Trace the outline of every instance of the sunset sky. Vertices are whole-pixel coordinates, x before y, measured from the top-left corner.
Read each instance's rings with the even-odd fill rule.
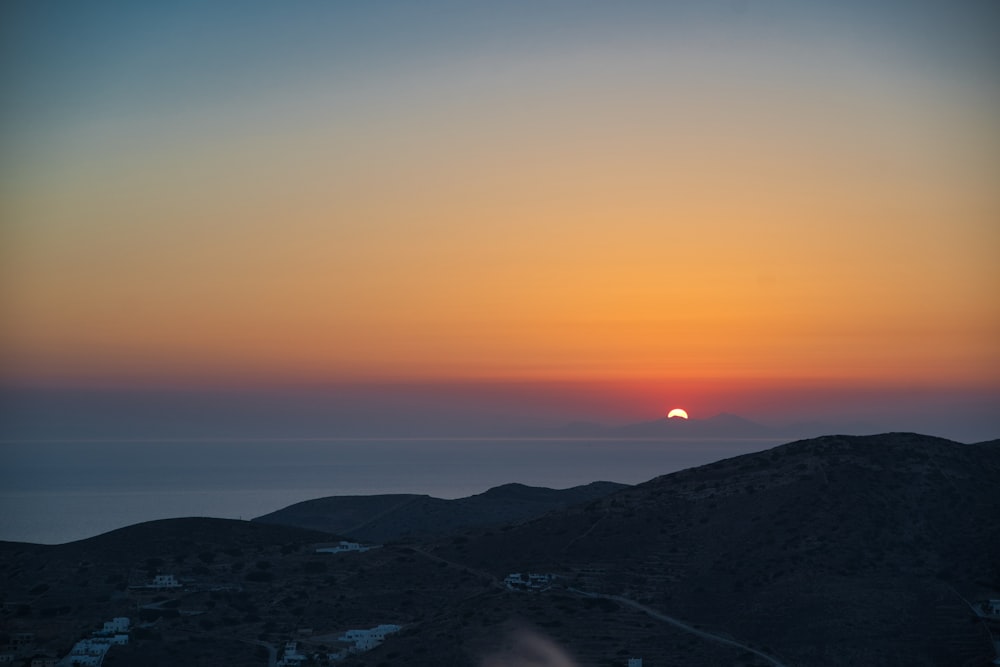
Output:
[[[356,396],[373,412],[409,393],[433,405],[476,400],[477,411],[613,421],[657,417],[680,405],[696,416],[725,411],[763,419],[829,416],[866,420],[884,410],[894,427],[924,427],[929,409],[941,411],[940,432],[972,422],[1000,437],[1000,5],[992,0],[637,2],[260,2],[84,3],[17,1],[0,8],[0,380],[7,393],[229,392],[233,395],[333,391]]]

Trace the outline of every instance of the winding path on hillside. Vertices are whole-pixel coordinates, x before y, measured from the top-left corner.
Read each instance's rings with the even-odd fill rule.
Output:
[[[277,663],[277,649],[274,644],[258,640],[238,638],[238,641],[266,648],[268,652],[268,667],[276,667]]]
[[[568,591],[587,597],[611,600],[641,611],[654,618],[672,625],[677,628],[695,635],[703,639],[745,650],[763,658],[775,667],[790,667],[776,658],[750,646],[729,638],[699,629],[689,624],[651,608],[639,602],[621,596],[596,593],[568,587]]]

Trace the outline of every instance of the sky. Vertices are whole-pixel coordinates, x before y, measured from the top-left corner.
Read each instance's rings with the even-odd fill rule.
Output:
[[[679,406],[698,416],[730,411],[761,422],[823,418],[975,438],[1000,437],[1000,16],[993,0],[637,2],[269,2],[81,3],[13,0],[0,9],[0,373],[7,422],[22,421],[21,436],[41,435],[55,421],[72,435],[96,400],[107,415],[97,433],[137,399],[163,417],[192,400],[230,426],[245,412],[275,410],[274,423],[292,423],[296,402],[320,405],[376,430],[387,413],[487,430],[496,424],[654,419]]]

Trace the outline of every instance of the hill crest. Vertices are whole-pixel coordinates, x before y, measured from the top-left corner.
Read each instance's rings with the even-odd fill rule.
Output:
[[[562,490],[511,483],[492,488],[480,494],[453,500],[448,500],[422,495],[335,496],[301,502],[256,518],[254,522],[286,525],[338,533],[357,540],[382,543],[402,539],[431,539],[474,528],[532,519],[551,511],[594,500],[627,486],[613,482],[595,482]]]

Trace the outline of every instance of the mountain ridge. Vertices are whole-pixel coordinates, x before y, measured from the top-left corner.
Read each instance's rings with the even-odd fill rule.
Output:
[[[628,598],[684,620],[773,648],[792,665],[895,664],[971,665],[990,654],[989,642],[982,642],[982,628],[967,622],[968,606],[964,600],[1000,590],[1000,487],[1000,448],[990,444],[965,444],[910,432],[867,436],[830,436],[798,441],[661,476],[584,505],[508,528],[502,535],[469,535],[460,543],[439,543],[436,554],[495,571],[548,571],[560,574],[573,588]],[[864,628],[878,628],[859,645],[856,636]]]
[[[344,536],[264,523],[195,518],[147,522],[62,546],[0,543],[0,571],[7,577],[4,622],[11,632],[36,632],[37,642],[64,656],[73,641],[114,616],[136,616],[147,624],[128,643],[109,652],[107,667],[229,664],[248,667],[268,664],[268,652],[295,640],[304,652],[320,652],[339,631],[393,622],[403,628],[377,648],[342,661],[345,667],[479,665],[525,633],[566,649],[581,666],[621,665],[627,656],[642,656],[649,665],[683,664],[692,667],[781,665],[819,667],[899,665],[981,667],[995,658],[990,631],[1000,635],[1000,622],[976,617],[969,602],[1000,596],[1000,439],[966,445],[934,436],[898,432],[866,436],[832,435],[796,441],[664,475],[587,500],[506,523],[461,527],[443,536],[395,542],[361,553],[322,554],[315,548]],[[484,501],[536,507],[530,497],[560,492],[512,483],[443,506],[460,514]],[[551,574],[542,589],[514,590],[503,583],[510,573]],[[377,499],[389,514],[432,497],[399,494]],[[147,590],[154,574],[174,573],[184,585],[176,591]]]
[[[445,536],[459,530],[531,519],[547,512],[594,499],[628,486],[623,484],[600,481],[561,490],[510,483],[489,489],[483,493],[452,500],[442,499],[427,495],[407,494],[360,496],[332,496],[304,501],[252,519],[253,522],[292,526],[341,534],[360,541],[381,543],[402,539],[426,539]]]

